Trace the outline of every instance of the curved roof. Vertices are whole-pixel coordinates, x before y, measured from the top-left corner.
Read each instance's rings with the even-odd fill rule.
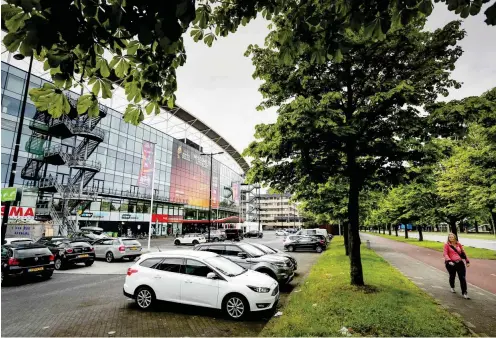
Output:
[[[249,165],[239,152],[225,139],[210,127],[202,121],[193,115],[182,108],[177,106],[171,109],[166,106],[162,106],[163,109],[167,111],[172,115],[177,118],[194,128],[206,136],[232,157],[235,161],[241,168],[245,172],[249,169]]]

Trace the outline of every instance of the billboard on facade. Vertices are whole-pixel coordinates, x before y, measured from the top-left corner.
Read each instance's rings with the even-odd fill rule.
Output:
[[[142,163],[138,179],[138,186],[147,188],[151,188],[152,186],[153,175],[155,163],[154,159],[155,155],[155,144],[147,141],[143,141],[142,159]]]
[[[169,198],[172,202],[185,203],[195,206],[208,208],[209,200],[210,170],[210,160],[209,156],[201,156],[200,151],[192,148],[177,140],[173,140],[173,145],[170,192]],[[218,162],[214,162],[214,170],[212,180],[212,205],[215,209],[219,204],[219,194],[220,172]]]
[[[239,205],[240,204],[241,194],[240,183],[238,182],[234,182],[232,185],[232,195],[234,203]]]

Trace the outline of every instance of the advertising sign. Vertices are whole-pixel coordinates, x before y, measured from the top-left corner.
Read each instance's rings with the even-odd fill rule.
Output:
[[[155,144],[147,141],[143,141],[142,162],[141,168],[138,179],[138,186],[147,188],[151,188],[152,186],[153,175],[155,162],[154,160],[155,154]]]
[[[14,201],[16,200],[17,192],[17,188],[13,187],[9,188],[2,188],[1,191],[1,201],[4,202],[10,201]]]
[[[240,183],[238,182],[236,182],[232,184],[232,192],[234,203],[239,205],[240,201]]]
[[[11,206],[9,212],[9,219],[13,218],[14,219],[18,218],[30,219],[34,219],[34,212],[35,208],[29,207],[21,207]],[[4,211],[4,206],[1,206],[1,214],[3,217]]]

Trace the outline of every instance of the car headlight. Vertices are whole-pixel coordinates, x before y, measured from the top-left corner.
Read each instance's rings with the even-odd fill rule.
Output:
[[[275,266],[282,267],[286,267],[286,264],[283,262],[277,262],[273,264],[277,265]]]
[[[270,290],[270,288],[263,287],[247,286],[249,288],[253,291],[259,293],[268,293]]]

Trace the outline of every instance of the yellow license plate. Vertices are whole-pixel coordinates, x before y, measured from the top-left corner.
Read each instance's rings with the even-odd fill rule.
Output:
[[[130,250],[137,250],[137,247],[131,247]]]
[[[45,269],[42,267],[37,267],[39,268],[34,268],[28,269],[28,272],[31,272],[42,271]]]
[[[89,255],[87,254],[82,254],[84,255],[79,255],[78,258],[82,258],[89,257]]]

